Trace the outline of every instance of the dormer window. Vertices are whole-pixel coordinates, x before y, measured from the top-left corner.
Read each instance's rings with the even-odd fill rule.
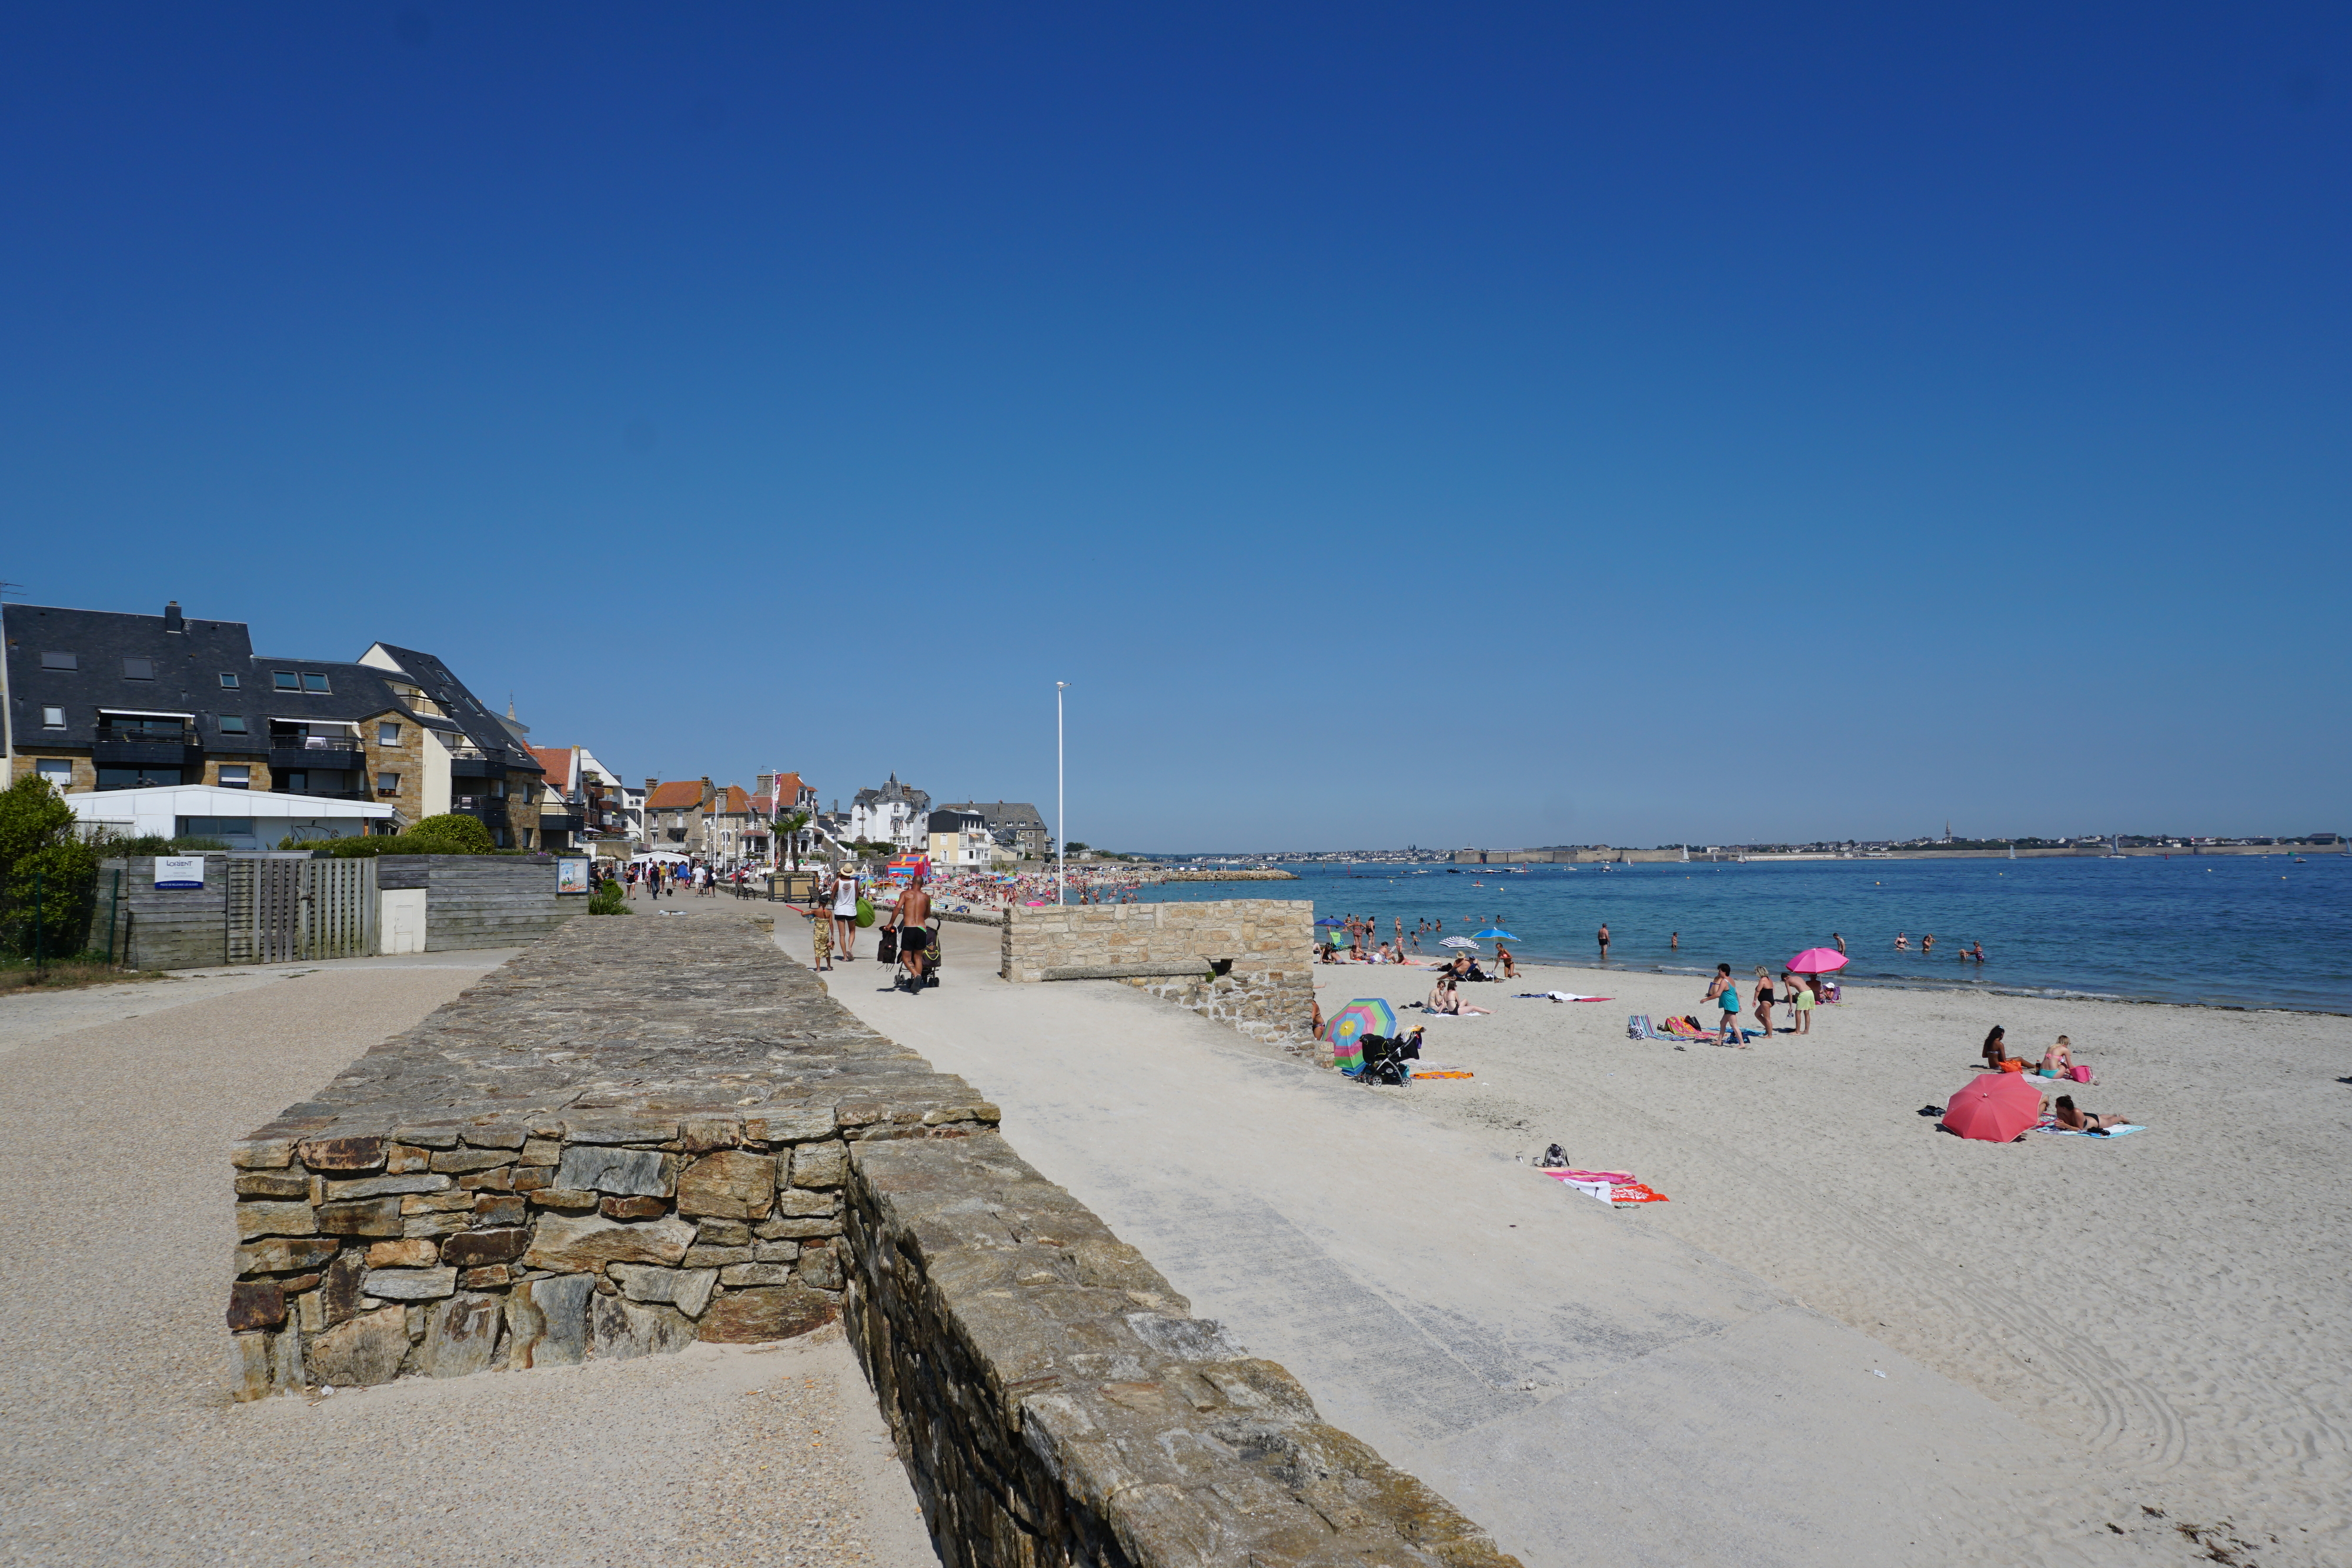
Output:
[[[125,657],[122,661],[122,672],[124,679],[140,680],[154,680],[153,660],[142,657]]]
[[[235,673],[222,673],[219,676],[220,685],[223,689],[235,690],[239,688],[239,678]]]
[[[316,694],[327,694],[330,690],[328,676],[322,674],[306,673],[302,676],[302,688],[306,693]]]
[[[279,671],[273,673],[273,686],[275,690],[285,692],[299,692],[301,688],[300,677],[294,672]]]
[[[78,670],[78,656],[72,652],[44,652],[41,655],[41,668],[46,671],[65,671],[69,672]]]

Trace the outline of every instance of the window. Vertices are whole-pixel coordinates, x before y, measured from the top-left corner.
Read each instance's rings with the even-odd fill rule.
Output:
[[[183,781],[181,768],[100,768],[97,769],[97,789],[111,790],[180,785]]]
[[[125,657],[122,661],[122,672],[124,679],[143,680],[154,679],[153,660],[142,657]]]
[[[78,659],[75,653],[68,652],[44,652],[41,655],[41,668],[45,670],[64,671],[78,671]]]
[[[248,789],[250,785],[250,768],[248,765],[224,765],[218,768],[218,787],[228,789]]]
[[[247,719],[240,716],[221,716],[217,722],[220,732],[228,735],[243,735],[247,733]]]
[[[505,779],[492,781],[491,791],[494,798],[504,799],[507,793],[507,785]]]
[[[524,830],[520,831],[521,847],[528,849],[531,847],[532,833],[531,830]]]
[[[254,831],[253,819],[246,818],[183,816],[177,819],[179,837],[225,838],[235,836],[251,836]]]
[[[378,741],[379,746],[394,746],[400,743],[402,736],[402,726],[395,722],[384,722],[379,724]]]
[[[493,831],[495,847],[503,848],[510,847],[509,841],[510,835],[506,829],[500,828]]]
[[[238,689],[239,682],[237,674],[231,673],[222,673],[219,676],[221,688],[232,690]]]
[[[299,692],[301,688],[300,677],[295,672],[278,671],[272,674],[273,688],[278,691],[291,692]]]
[[[325,694],[330,691],[328,677],[323,674],[306,673],[301,677],[302,688],[306,693]]]
[[[67,727],[63,708],[59,706],[43,706],[42,711],[42,722],[45,728],[61,729]]]
[[[69,789],[72,781],[72,762],[68,759],[37,759],[36,765],[37,776],[61,792]]]
[[[396,772],[379,772],[376,777],[376,789],[379,795],[396,795],[399,789],[400,775]]]

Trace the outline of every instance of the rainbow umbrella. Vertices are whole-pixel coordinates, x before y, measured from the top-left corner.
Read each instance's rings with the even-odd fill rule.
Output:
[[[1328,1023],[1326,1033],[1333,1048],[1335,1065],[1350,1076],[1361,1070],[1363,1063],[1360,1040],[1364,1035],[1393,1036],[1396,1029],[1396,1014],[1391,1005],[1383,998],[1356,998],[1336,1011]]]

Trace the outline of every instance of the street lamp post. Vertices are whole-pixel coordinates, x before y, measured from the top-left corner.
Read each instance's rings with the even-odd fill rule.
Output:
[[[1064,760],[1064,695],[1068,683],[1056,681],[1057,766],[1057,813],[1056,834],[1057,867],[1056,905],[1063,905],[1066,902],[1066,829]]]

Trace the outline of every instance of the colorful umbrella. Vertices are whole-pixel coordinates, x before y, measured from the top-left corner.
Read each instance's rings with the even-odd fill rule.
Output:
[[[1338,917],[1322,917],[1314,922],[1315,925],[1320,927],[1337,927],[1345,923]]]
[[[1356,998],[1333,1013],[1325,1031],[1334,1050],[1335,1065],[1350,1075],[1360,1071],[1363,1061],[1360,1040],[1364,1035],[1394,1036],[1397,1018],[1391,1005],[1382,998]]]
[[[1478,946],[1478,942],[1467,937],[1457,936],[1443,939],[1440,945],[1451,947],[1475,949]]]
[[[1948,1100],[1941,1125],[1962,1137],[2000,1143],[2013,1141],[2040,1119],[2041,1091],[2021,1073],[1982,1073]]]
[[[1790,959],[1785,967],[1791,972],[1802,974],[1826,973],[1844,967],[1848,960],[1846,956],[1832,949],[1817,947],[1803,951]]]
[[[1476,933],[1476,936],[1483,938],[1503,940],[1521,940],[1515,935],[1496,926],[1491,926]]]

